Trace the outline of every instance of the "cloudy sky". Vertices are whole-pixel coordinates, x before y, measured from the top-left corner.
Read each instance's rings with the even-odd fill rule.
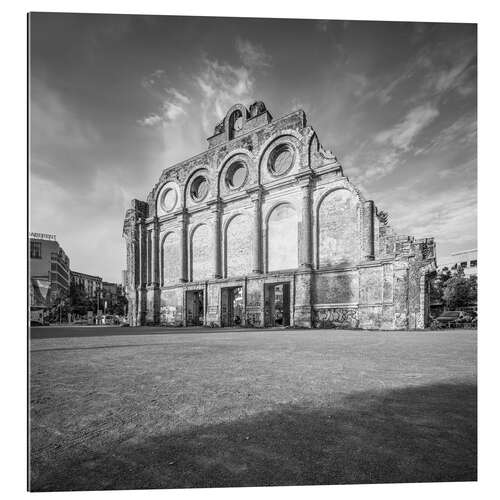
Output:
[[[31,15],[31,221],[30,230],[55,234],[71,260],[71,269],[102,276],[105,280],[118,281],[125,264],[125,246],[121,236],[123,216],[132,198],[144,199],[164,168],[206,150],[206,139],[231,105],[263,100],[276,118],[302,107],[324,146],[337,154],[347,175],[378,207],[389,211],[393,228],[400,233],[436,237],[439,261],[446,261],[450,253],[477,247],[476,97],[476,25],[328,21],[50,14]]]

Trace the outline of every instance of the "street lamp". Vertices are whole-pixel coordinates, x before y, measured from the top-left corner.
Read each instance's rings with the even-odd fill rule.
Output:
[[[102,291],[98,286],[96,289],[96,296],[97,300],[96,309],[96,322],[99,315],[99,309],[100,305],[99,301],[101,297],[101,293]]]

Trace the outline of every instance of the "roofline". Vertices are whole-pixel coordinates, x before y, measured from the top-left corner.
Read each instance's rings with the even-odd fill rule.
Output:
[[[450,253],[451,257],[452,256],[460,255],[466,253],[477,252],[477,247],[476,249],[466,250],[458,252]]]
[[[102,281],[102,277],[97,276],[84,273],[76,271],[70,270],[70,273],[73,275],[79,275],[84,277],[93,278],[97,279]]]

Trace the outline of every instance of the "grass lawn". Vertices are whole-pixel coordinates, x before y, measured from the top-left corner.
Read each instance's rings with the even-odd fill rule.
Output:
[[[476,480],[476,331],[411,332],[376,332],[317,330],[199,330],[193,331],[154,329],[73,328],[47,329],[33,329],[31,344],[30,487],[32,491],[326,484]]]

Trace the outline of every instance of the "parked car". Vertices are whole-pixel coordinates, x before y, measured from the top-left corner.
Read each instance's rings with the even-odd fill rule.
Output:
[[[101,321],[103,325],[115,325],[119,324],[119,319],[114,315],[104,315],[103,317],[102,315]]]
[[[469,314],[463,311],[445,311],[432,322],[432,327],[437,329],[442,328],[449,328],[458,327],[463,325],[467,323],[472,323],[473,317]]]

